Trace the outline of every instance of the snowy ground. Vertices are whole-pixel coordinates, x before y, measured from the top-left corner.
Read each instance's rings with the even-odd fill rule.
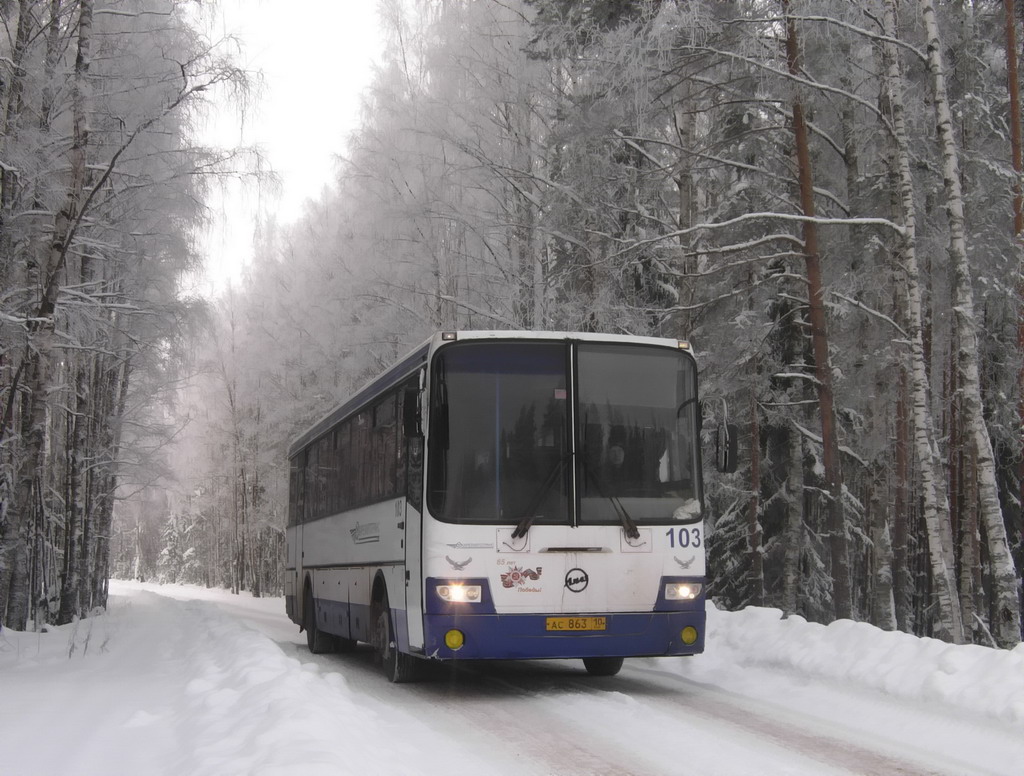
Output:
[[[296,627],[285,618],[281,599],[259,599],[200,589],[115,582],[108,614],[43,634],[0,632],[0,774],[15,776],[302,774],[614,774],[1024,774],[1024,645],[1011,652],[944,644],[848,622],[819,627],[796,618],[783,621],[776,610],[752,609],[739,613],[709,612],[707,652],[701,657],[630,660],[617,678],[589,678],[578,661],[479,664],[456,671],[438,670],[418,685],[390,685],[375,670],[368,649],[348,655],[310,656]]]

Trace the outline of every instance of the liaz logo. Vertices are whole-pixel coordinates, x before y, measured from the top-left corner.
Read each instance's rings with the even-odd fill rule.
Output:
[[[542,571],[542,567],[537,567],[536,570],[530,569],[522,569],[518,566],[514,566],[507,572],[501,572],[502,586],[506,588],[521,587],[526,584],[530,580],[536,581],[540,578]]]
[[[565,579],[565,587],[570,591],[576,593],[581,592],[586,589],[589,583],[589,577],[586,571],[579,568],[573,568],[567,572]]]

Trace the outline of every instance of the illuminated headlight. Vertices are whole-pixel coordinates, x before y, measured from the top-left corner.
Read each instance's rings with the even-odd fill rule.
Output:
[[[678,601],[683,600],[693,600],[700,594],[702,587],[700,583],[670,583],[665,586],[665,599]]]
[[[446,584],[436,586],[436,591],[439,597],[446,602],[457,603],[472,603],[481,601],[482,587],[478,585]]]

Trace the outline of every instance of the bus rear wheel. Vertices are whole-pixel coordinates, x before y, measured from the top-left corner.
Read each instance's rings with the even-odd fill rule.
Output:
[[[590,657],[582,659],[588,674],[594,676],[614,676],[619,672],[624,662],[624,658],[620,657]]]
[[[422,668],[420,660],[402,652],[398,648],[397,640],[392,623],[388,598],[385,591],[377,606],[376,629],[376,645],[380,661],[385,675],[390,682],[401,683],[415,681],[420,677]]]
[[[311,588],[307,586],[304,599],[303,624],[306,634],[309,651],[314,654],[322,654],[334,651],[336,647],[334,637],[330,634],[320,631],[317,626],[314,601]]]

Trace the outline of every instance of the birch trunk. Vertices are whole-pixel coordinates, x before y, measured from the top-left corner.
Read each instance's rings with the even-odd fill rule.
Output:
[[[1015,238],[1014,244],[1018,260],[1018,301],[1021,305],[1018,321],[1018,352],[1022,359],[1018,374],[1018,403],[1019,439],[1024,447],[1024,246],[1021,241],[1024,236],[1024,196],[1021,179],[1024,174],[1024,152],[1022,148],[1022,127],[1017,46],[1015,0],[1004,0],[1006,21],[1006,45],[1008,90],[1009,96],[1012,164],[1016,177],[1013,188],[1013,226]],[[1018,486],[1018,504],[1024,527],[1024,448],[1019,453],[1019,461],[1017,470]],[[1018,541],[1024,542],[1024,532]]]
[[[976,456],[973,448],[969,448],[963,464],[965,476],[964,481],[963,506],[959,528],[960,561],[959,582],[960,605],[965,625],[965,636],[969,636],[975,629],[975,620],[978,615],[975,606],[974,572],[980,563],[978,548],[978,501]]]
[[[908,377],[905,369],[900,369],[900,375],[894,435],[895,439],[895,449],[894,462],[895,474],[893,486],[894,496],[891,522],[893,527],[893,558],[894,562],[893,579],[895,614],[897,626],[902,632],[912,632],[913,594],[913,580],[910,569],[910,555],[908,545],[910,492],[909,445],[910,430],[909,415]]]
[[[957,361],[961,391],[965,443],[976,457],[980,519],[984,526],[993,576],[995,617],[991,625],[994,638],[1001,647],[1011,648],[1021,641],[1021,622],[1016,573],[999,500],[993,449],[984,418],[978,359],[977,321],[973,303],[973,286],[966,246],[964,208],[960,179],[959,156],[953,133],[953,119],[947,93],[940,37],[933,0],[918,0],[927,38],[927,59],[942,159],[943,179],[950,234],[950,258],[952,262],[955,300],[954,320],[959,342]]]
[[[942,475],[942,466],[935,434],[922,323],[922,298],[916,252],[914,191],[904,113],[902,77],[896,43],[886,42],[883,46],[885,69],[885,87],[892,114],[895,162],[899,177],[900,203],[896,219],[903,228],[902,244],[897,257],[904,285],[901,290],[910,347],[910,380],[914,446],[921,472],[921,496],[935,596],[938,606],[938,636],[957,643],[964,642],[964,629],[956,594],[953,543],[949,520],[949,507]],[[885,34],[889,40],[895,40],[896,30],[895,0],[886,0],[884,7]]]

